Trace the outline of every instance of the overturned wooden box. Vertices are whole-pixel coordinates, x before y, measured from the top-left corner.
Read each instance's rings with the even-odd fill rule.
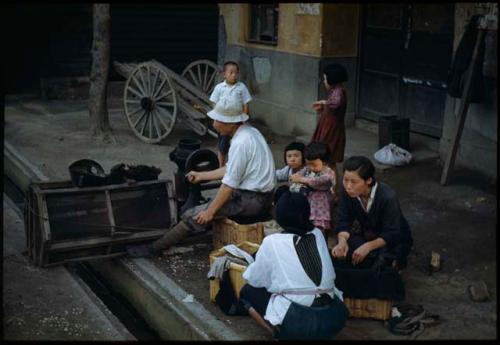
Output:
[[[240,224],[227,218],[222,218],[224,219],[215,220],[212,225],[213,237],[213,248],[221,248],[228,244],[235,244],[247,241],[252,243],[261,244],[264,236],[264,226],[262,222],[260,222],[249,224]]]
[[[229,274],[230,280],[237,297],[239,298],[240,291],[243,286],[246,282],[242,277],[243,272],[246,270],[246,266],[240,265],[235,263],[231,263],[229,267]],[[260,246],[257,244],[245,241],[235,245],[239,248],[247,252],[252,255],[257,252]],[[220,288],[220,283],[219,279],[209,280],[210,296],[210,301],[215,302],[215,298]],[[219,249],[214,251],[209,254],[209,261],[211,266],[217,257],[225,255],[226,251],[222,247]]]
[[[131,243],[138,243],[153,240],[163,235],[167,229],[177,223],[177,207],[171,180],[153,180],[149,181],[82,188],[74,187],[71,181],[45,182],[31,184],[26,195],[24,215],[27,244],[30,260],[38,266],[45,267],[73,261],[112,257],[123,254],[125,245]]]
[[[389,319],[391,314],[392,305],[392,301],[373,298],[369,299],[364,299],[344,298],[344,302],[349,311],[349,317],[356,318],[364,318],[382,320],[384,321]]]

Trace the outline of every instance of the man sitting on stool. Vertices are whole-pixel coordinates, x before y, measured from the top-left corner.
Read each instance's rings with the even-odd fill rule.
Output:
[[[206,231],[213,220],[232,216],[255,217],[265,214],[271,207],[275,180],[275,169],[274,160],[270,148],[261,133],[255,128],[245,123],[248,119],[248,115],[243,112],[243,104],[238,98],[228,95],[217,103],[214,109],[207,114],[213,121],[213,126],[220,135],[226,135],[232,137],[226,166],[211,171],[203,172],[191,171],[186,175],[190,183],[198,183],[205,181],[218,180],[222,178],[222,183],[215,197],[211,202],[188,209],[182,216],[182,220],[159,239],[150,244],[127,246],[126,251],[132,257],[148,257],[160,255],[161,251],[174,245],[191,233]]]

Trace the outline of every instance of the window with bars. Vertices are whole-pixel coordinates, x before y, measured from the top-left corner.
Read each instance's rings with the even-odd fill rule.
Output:
[[[251,4],[250,13],[250,36],[248,40],[251,42],[256,42],[260,43],[276,45],[278,38],[278,25],[279,3],[270,3],[268,4]]]

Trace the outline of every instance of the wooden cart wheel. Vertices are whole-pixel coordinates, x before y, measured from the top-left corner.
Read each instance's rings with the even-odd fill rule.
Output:
[[[220,72],[218,66],[213,62],[209,60],[196,60],[188,65],[184,70],[181,75],[183,77],[195,86],[206,94],[210,96],[216,84],[222,80]]]
[[[177,113],[177,103],[176,94],[173,84],[168,76],[164,71],[153,64],[147,62],[139,64],[134,68],[126,82],[124,93],[124,107],[126,116],[130,127],[133,131],[135,135],[145,142],[150,143],[158,143],[170,134],[176,121]]]

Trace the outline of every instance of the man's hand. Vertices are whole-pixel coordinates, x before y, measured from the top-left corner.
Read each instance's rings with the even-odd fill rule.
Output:
[[[331,252],[333,257],[339,259],[344,259],[346,256],[349,248],[347,242],[343,239],[341,239],[338,244],[333,247]]]
[[[195,184],[199,183],[202,181],[203,181],[201,172],[191,171],[185,175],[185,176],[190,183]]]
[[[195,221],[199,224],[204,224],[208,223],[213,220],[214,216],[212,212],[208,209],[201,211],[194,217]]]
[[[353,252],[352,257],[352,264],[355,265],[361,263],[370,252],[371,250],[369,243],[365,243],[359,247]]]
[[[289,177],[289,181],[293,183],[303,183],[303,176],[300,175],[296,173],[297,174],[294,174]]]

